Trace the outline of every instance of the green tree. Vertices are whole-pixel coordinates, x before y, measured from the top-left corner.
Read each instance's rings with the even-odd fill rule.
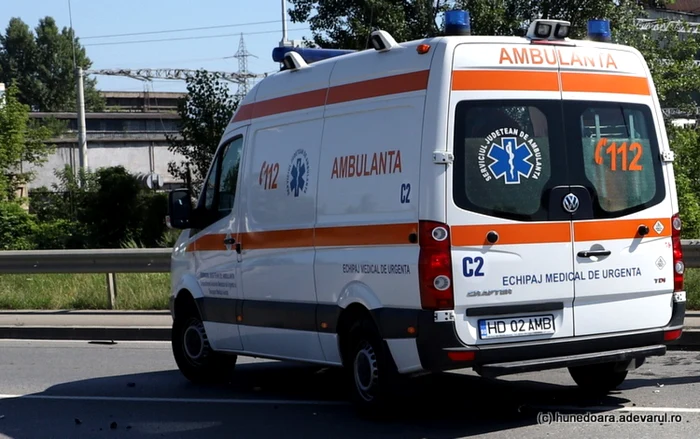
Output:
[[[15,84],[11,84],[6,91],[4,98],[4,103],[0,103],[0,200],[13,200],[15,192],[19,186],[28,182],[34,177],[34,171],[25,169],[29,166],[42,166],[53,149],[45,142],[56,134],[54,128],[30,120],[29,107],[18,100],[19,90]]]
[[[439,13],[445,10],[450,2],[438,0],[291,0],[292,7],[289,11],[291,22],[308,22],[312,31],[314,43],[325,48],[339,48],[361,50],[368,47],[370,33],[377,28],[390,32],[399,42],[434,35],[439,31],[436,18]]]
[[[90,68],[92,63],[72,29],[64,27],[60,32],[55,20],[51,16],[40,19],[34,32],[20,18],[11,18],[4,35],[0,35],[0,82],[9,83],[16,81],[20,91],[18,96],[21,102],[30,106],[33,111],[76,111],[76,76],[74,66],[74,54],[75,64],[85,70]],[[84,82],[86,109],[90,111],[99,111],[104,108],[104,102],[96,88],[96,80],[85,77]]]
[[[238,101],[219,74],[200,70],[194,76],[187,78],[187,95],[178,102],[178,113],[180,117],[179,136],[166,135],[169,146],[169,151],[183,156],[185,160],[179,163],[173,161],[169,163],[168,169],[171,174],[183,181],[187,181],[187,168],[191,170],[193,187],[199,187],[205,176],[217,147],[225,130],[238,106]]]

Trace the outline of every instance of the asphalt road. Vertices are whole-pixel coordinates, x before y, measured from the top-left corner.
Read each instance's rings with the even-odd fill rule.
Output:
[[[591,399],[578,391],[565,370],[509,376],[498,380],[485,380],[471,373],[451,373],[442,376],[417,380],[414,387],[406,390],[405,406],[396,410],[403,414],[393,421],[373,422],[358,419],[345,402],[337,372],[279,362],[241,359],[235,383],[225,387],[197,388],[183,379],[176,368],[167,343],[126,342],[110,345],[83,342],[7,341],[0,341],[0,438],[326,438],[452,438],[475,437],[504,438],[609,438],[614,437],[659,438],[697,438],[700,424],[700,398],[697,391],[700,380],[700,352],[671,351],[666,357],[652,359],[631,375],[618,392],[601,399]],[[617,417],[614,421],[566,422],[538,423],[547,412],[565,414],[603,414]],[[663,422],[620,421],[630,415],[664,415],[676,417]]]

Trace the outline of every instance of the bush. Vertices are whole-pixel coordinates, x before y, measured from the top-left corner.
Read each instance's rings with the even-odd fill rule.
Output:
[[[36,249],[46,250],[61,249],[70,249],[83,248],[86,233],[83,226],[74,221],[62,219],[37,223],[34,230],[33,239]]]
[[[686,239],[700,239],[700,157],[698,157],[698,148],[700,144],[700,132],[695,128],[680,128],[667,123],[667,129],[671,148],[675,153],[674,169],[680,214],[683,222],[682,237]]]
[[[19,204],[12,202],[0,202],[0,250],[30,250],[35,248],[33,237],[36,226],[35,218],[24,210]]]
[[[103,168],[82,176],[87,182],[81,187],[69,166],[55,174],[60,181],[50,190],[44,187],[32,191],[30,198],[30,208],[40,222],[36,238],[40,248],[102,248],[135,247],[158,247],[169,240],[164,219],[167,214],[167,194],[153,192],[143,187],[137,178],[121,166]]]

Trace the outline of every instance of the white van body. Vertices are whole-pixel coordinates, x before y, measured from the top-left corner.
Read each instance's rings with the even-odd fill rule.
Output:
[[[641,54],[631,47],[585,40],[540,40],[524,37],[448,36],[397,44],[385,32],[374,33],[383,46],[306,64],[298,53],[287,53],[290,68],[264,78],[241,102],[224,135],[196,206],[201,218],[195,227],[185,226],[172,257],[173,348],[184,373],[193,380],[212,377],[210,359],[231,366],[237,355],[300,361],[353,369],[359,403],[373,405],[386,389],[367,391],[378,379],[469,367],[486,376],[569,366],[577,383],[613,388],[648,356],[665,354],[666,344],[680,336],[685,308],[677,199],[671,153],[651,74]],[[375,381],[361,386],[361,366],[368,369]]]

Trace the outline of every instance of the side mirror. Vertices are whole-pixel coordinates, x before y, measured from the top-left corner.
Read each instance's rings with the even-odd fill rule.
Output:
[[[193,208],[189,189],[176,189],[169,192],[168,217],[169,227],[176,229],[185,229],[192,228],[192,216]]]

